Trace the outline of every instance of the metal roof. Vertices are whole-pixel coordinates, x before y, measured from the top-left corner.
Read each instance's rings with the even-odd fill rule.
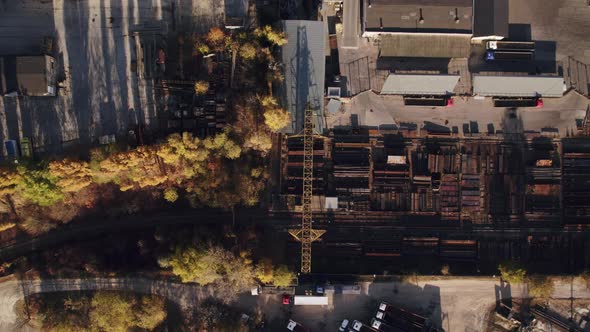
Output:
[[[459,75],[402,75],[390,74],[386,80],[381,91],[381,94],[412,95],[447,95],[452,93],[456,86],[460,77]]]
[[[473,91],[474,95],[486,96],[509,97],[533,97],[537,96],[550,97],[559,97],[563,96],[565,89],[565,83],[563,77],[543,76],[488,76],[474,75],[473,80]]]
[[[474,2],[474,14],[473,33],[474,37],[497,36],[508,37],[508,13],[509,11],[508,0],[478,0]]]
[[[289,42],[282,47],[282,60],[284,65],[285,77],[283,89],[283,101],[293,120],[292,126],[286,130],[295,133],[302,130],[304,122],[304,109],[310,104],[316,115],[315,127],[317,132],[322,133],[324,126],[323,116],[324,106],[323,98],[324,94],[325,59],[324,51],[326,36],[326,32],[322,21],[286,20],[283,24],[283,29]]]
[[[364,1],[365,8],[364,22],[365,32],[413,32],[436,33],[464,33],[469,34],[472,30],[472,0],[436,1],[413,0],[409,1],[372,0],[370,1]]]
[[[470,54],[470,43],[471,39],[469,35],[447,35],[425,34],[390,34],[381,36],[380,57],[417,57],[440,58],[468,58]]]

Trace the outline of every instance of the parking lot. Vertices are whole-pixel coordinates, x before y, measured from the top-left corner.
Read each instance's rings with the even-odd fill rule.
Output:
[[[59,152],[71,145],[95,143],[101,135],[125,134],[131,126],[141,123],[153,127],[157,125],[157,102],[154,93],[152,80],[139,78],[130,62],[137,59],[137,47],[142,44],[136,42],[132,32],[138,32],[143,35],[162,35],[161,40],[168,34],[176,35],[181,28],[197,32],[206,31],[211,25],[219,23],[223,16],[223,3],[212,0],[203,1],[187,0],[81,0],[77,1],[61,0],[48,1],[25,0],[21,1],[4,1],[0,3],[0,54],[25,55],[40,54],[40,46],[44,36],[54,37],[53,55],[59,63],[62,82],[58,97],[38,97],[0,98],[0,140],[30,137],[36,152]]]
[[[252,296],[244,295],[237,304],[242,311],[251,313],[256,308],[264,312],[269,330],[274,331],[284,330],[289,319],[293,319],[315,332],[336,331],[343,319],[358,320],[368,324],[375,314],[382,300],[428,318],[433,325],[448,332],[466,332],[485,331],[489,320],[488,316],[494,309],[498,299],[528,297],[527,288],[522,285],[506,285],[501,289],[498,277],[421,277],[417,279],[410,277],[402,282],[361,282],[361,294],[357,295],[334,294],[327,306],[290,306],[281,304],[281,294]],[[573,294],[577,300],[590,298],[590,292],[582,281],[566,278],[555,281],[552,299],[567,299]]]

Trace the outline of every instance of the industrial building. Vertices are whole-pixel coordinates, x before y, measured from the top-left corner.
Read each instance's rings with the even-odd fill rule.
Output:
[[[464,35],[478,39],[502,39],[508,36],[508,0],[445,0],[441,1],[423,0],[361,0],[362,11],[361,22],[362,37],[369,37],[379,35],[412,33],[429,34],[449,34]]]

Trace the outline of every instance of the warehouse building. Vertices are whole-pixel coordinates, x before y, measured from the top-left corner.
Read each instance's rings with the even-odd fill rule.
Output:
[[[439,1],[431,0],[362,0],[361,28],[363,37],[392,34],[407,33],[440,34],[450,35],[449,38],[455,38],[451,35],[464,35],[478,39],[502,39],[508,36],[508,0],[443,0]]]

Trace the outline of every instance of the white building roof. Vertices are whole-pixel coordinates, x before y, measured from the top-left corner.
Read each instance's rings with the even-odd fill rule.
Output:
[[[563,77],[541,76],[486,76],[474,75],[473,80],[473,95],[501,97],[534,97],[538,96],[547,97],[562,97],[566,89]]]
[[[390,74],[386,80],[381,91],[381,94],[412,95],[447,95],[452,93],[459,80],[460,75],[402,75]]]

